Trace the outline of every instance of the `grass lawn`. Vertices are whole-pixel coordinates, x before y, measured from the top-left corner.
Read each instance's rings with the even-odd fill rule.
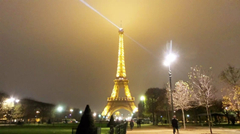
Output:
[[[54,124],[54,126],[52,125],[42,124],[38,125],[32,124],[27,124],[29,125],[15,126],[1,126],[0,129],[0,134],[72,134],[72,128],[77,128],[78,124]],[[106,126],[105,124],[101,124],[101,126],[105,126],[101,128],[101,134],[108,134],[106,133],[110,130]],[[96,126],[100,126],[100,124],[96,124]]]

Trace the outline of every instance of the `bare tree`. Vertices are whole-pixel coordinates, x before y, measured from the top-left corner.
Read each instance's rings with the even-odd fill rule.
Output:
[[[213,78],[211,68],[207,71],[206,71],[200,66],[194,66],[196,67],[191,67],[191,72],[189,72],[189,78],[194,91],[194,97],[196,100],[199,106],[204,106],[206,109],[208,122],[210,130],[210,133],[212,134],[212,130],[210,121],[209,112],[209,107],[210,107],[212,103],[215,98],[215,94],[213,84],[212,86],[213,80]]]
[[[173,99],[174,109],[178,110],[181,109],[182,113],[184,128],[184,129],[186,128],[185,121],[185,117],[184,110],[186,110],[190,108],[192,108],[191,102],[193,101],[193,97],[192,96],[193,92],[190,88],[188,84],[188,83],[185,82],[181,80],[175,83],[175,89],[172,96],[173,96]]]

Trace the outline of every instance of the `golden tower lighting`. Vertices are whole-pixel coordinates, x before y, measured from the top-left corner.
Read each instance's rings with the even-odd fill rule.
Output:
[[[120,109],[125,109],[129,111],[131,113],[138,111],[136,110],[137,108],[134,102],[135,100],[135,98],[131,96],[131,94],[128,85],[129,81],[126,76],[126,72],[124,54],[124,47],[123,36],[124,30],[121,28],[119,28],[119,43],[118,56],[118,60],[116,77],[114,81],[114,86],[110,97],[107,98],[107,104],[102,113],[102,116],[107,116],[108,119],[115,111],[116,111]],[[125,97],[119,97],[119,89],[124,87]]]

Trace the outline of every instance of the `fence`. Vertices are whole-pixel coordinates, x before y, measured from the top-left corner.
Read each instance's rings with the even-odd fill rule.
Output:
[[[98,127],[96,129],[97,134],[101,134],[101,129],[102,128]],[[77,128],[72,128],[72,134],[76,134]]]
[[[115,129],[115,134],[126,134],[128,123],[129,122],[124,122],[126,123],[122,123],[116,126]]]
[[[127,129],[128,125],[128,122],[125,122],[120,124],[115,127],[115,132],[113,128],[111,132],[111,130],[110,128],[109,134],[126,134]],[[96,132],[97,130],[97,134],[101,134],[101,127],[97,127],[96,130],[97,128]],[[72,128],[72,134],[76,134],[77,128]]]

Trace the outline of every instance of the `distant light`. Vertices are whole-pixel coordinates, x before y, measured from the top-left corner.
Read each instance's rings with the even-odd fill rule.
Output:
[[[10,100],[10,102],[14,102],[15,100],[16,99],[11,97]]]
[[[133,111],[133,113],[137,112],[138,110],[137,106]]]
[[[144,101],[145,100],[145,96],[141,96],[140,99],[142,101]]]
[[[82,114],[82,110],[80,110],[79,113]]]
[[[18,99],[16,99],[15,102],[17,103],[21,100]]]
[[[96,113],[93,113],[94,118],[96,115]]]
[[[161,116],[160,116],[161,118],[163,117]]]
[[[63,107],[61,106],[60,105],[57,109],[58,112],[62,112],[63,111]]]
[[[101,114],[99,114],[98,117],[101,118]]]
[[[41,112],[40,111],[36,111],[37,114]]]
[[[75,110],[71,109],[70,108],[70,112],[73,112]]]
[[[190,117],[189,113],[188,115],[187,113],[187,117]]]

